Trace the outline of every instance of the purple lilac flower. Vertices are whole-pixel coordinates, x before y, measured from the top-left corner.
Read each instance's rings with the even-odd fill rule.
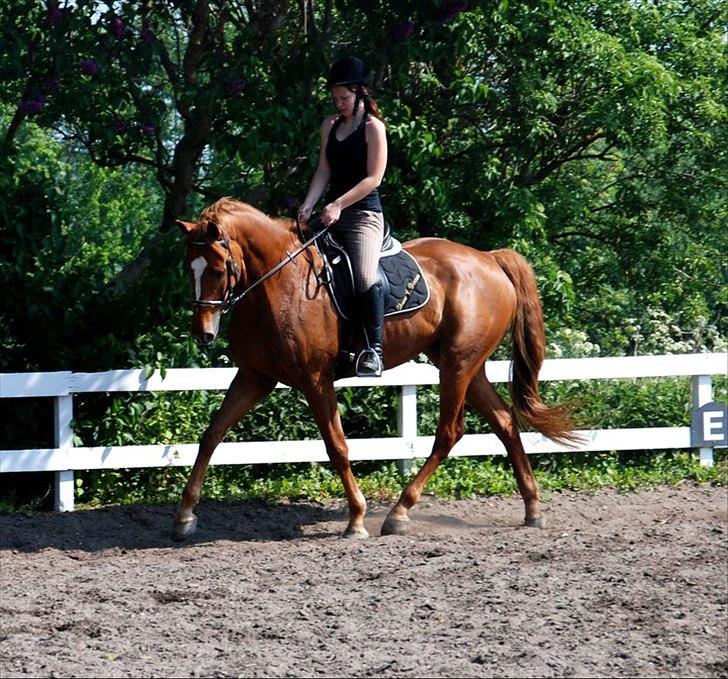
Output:
[[[63,10],[59,8],[57,2],[49,2],[47,10],[47,16],[49,23],[56,24],[62,21],[63,17]]]
[[[228,83],[224,87],[224,93],[228,96],[232,96],[241,92],[245,90],[247,85],[246,80],[240,78]]]
[[[120,134],[124,132],[127,128],[127,123],[124,119],[116,118],[112,123],[112,129],[115,133]]]
[[[28,115],[34,115],[39,113],[44,108],[46,100],[46,97],[40,94],[37,94],[30,98],[22,101],[19,108],[21,113]]]
[[[59,85],[59,79],[54,77],[53,77],[46,80],[43,84],[43,88],[46,92],[50,92],[56,90]]]
[[[118,38],[123,38],[125,31],[124,23],[122,19],[118,17],[113,17],[110,23],[110,31]]]
[[[155,37],[150,27],[149,19],[143,19],[142,24],[142,28],[140,36],[143,43],[148,44],[152,43]]]
[[[148,122],[142,124],[140,128],[143,134],[150,136],[153,136],[157,130],[157,126],[153,123]]]
[[[292,212],[295,208],[297,204],[295,198],[289,195],[287,195],[280,198],[279,203],[284,212],[288,213]]]
[[[468,3],[467,0],[447,0],[438,14],[437,18],[440,23],[447,23],[456,16],[467,8]]]
[[[95,59],[89,58],[88,59],[84,59],[79,62],[79,68],[82,73],[86,75],[93,76],[97,75],[99,71],[99,64]]]
[[[402,42],[407,40],[415,32],[416,25],[413,21],[409,20],[396,25],[392,31],[392,38],[397,42]]]

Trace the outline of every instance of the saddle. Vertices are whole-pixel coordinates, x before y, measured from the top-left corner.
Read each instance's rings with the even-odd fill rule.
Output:
[[[378,274],[384,290],[385,306],[385,318],[419,309],[427,303],[430,297],[430,290],[421,268],[415,258],[403,249],[401,243],[391,235],[389,224],[385,223],[385,232],[379,261]],[[336,311],[345,321],[352,321],[359,318],[356,310],[354,281],[351,263],[348,255],[333,233],[326,230],[315,242],[324,263],[322,281],[328,288]]]

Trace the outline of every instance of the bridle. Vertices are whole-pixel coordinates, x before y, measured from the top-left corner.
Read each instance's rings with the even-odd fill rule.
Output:
[[[194,306],[205,306],[220,307],[223,314],[253,290],[267,280],[309,247],[313,242],[324,234],[331,226],[327,226],[317,232],[294,251],[286,254],[286,258],[281,261],[259,279],[238,294],[234,294],[234,289],[240,281],[240,271],[231,251],[229,240],[226,234],[222,233],[222,237],[214,241],[190,241],[190,245],[201,246],[210,246],[214,243],[220,244],[227,253],[225,265],[226,269],[226,287],[221,300],[194,300]],[[297,218],[296,223],[300,234],[301,232],[300,225]]]
[[[228,237],[223,233],[221,237],[215,241],[191,241],[190,244],[198,247],[207,246],[211,246],[213,242],[220,244],[227,253],[225,264],[226,272],[226,286],[222,300],[203,300],[195,299],[193,303],[198,306],[217,306],[222,307],[223,313],[238,300],[231,301],[234,289],[240,279],[240,270],[232,254]]]

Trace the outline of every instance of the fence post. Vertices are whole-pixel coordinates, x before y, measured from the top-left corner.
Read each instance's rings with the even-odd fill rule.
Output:
[[[73,435],[71,425],[73,414],[73,398],[70,394],[66,396],[58,396],[54,398],[54,444],[56,448],[69,449],[73,447]],[[75,482],[73,469],[54,472],[54,506],[56,511],[74,511],[74,489]]]
[[[415,385],[401,385],[400,397],[398,405],[398,435],[408,443],[411,451],[414,452],[414,440],[417,436],[417,390]],[[412,466],[412,459],[401,459],[397,461],[397,466],[401,474],[405,476],[410,473]]]
[[[712,401],[712,379],[710,375],[696,375],[691,378],[692,394],[692,409],[696,410],[703,405]],[[713,466],[713,452],[712,448],[699,448],[700,464],[703,466]]]

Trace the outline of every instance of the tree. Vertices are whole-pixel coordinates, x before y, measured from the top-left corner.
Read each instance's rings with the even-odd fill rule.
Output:
[[[566,0],[562,2],[329,0],[136,0],[108,2],[89,0],[0,0],[0,82],[5,96],[0,111],[0,326],[0,370],[105,369],[134,365],[179,366],[224,362],[223,347],[201,355],[188,338],[189,301],[175,234],[167,230],[176,217],[193,218],[204,204],[227,194],[243,199],[270,213],[290,213],[303,198],[315,163],[320,119],[330,111],[324,76],[332,59],[353,52],[373,65],[376,92],[388,123],[390,162],[382,192],[390,220],[400,238],[439,234],[485,249],[510,245],[526,255],[537,271],[554,349],[565,354],[688,351],[725,347],[728,294],[722,260],[726,248],[728,143],[725,36],[726,10],[723,0]],[[103,397],[80,405],[87,429],[122,429],[118,413]],[[35,436],[38,416],[18,409],[2,426],[20,436]],[[143,403],[126,419],[127,434],[154,437]],[[214,407],[175,401],[165,413]]]
[[[328,108],[323,76],[331,59],[347,51],[361,54],[373,64],[377,89],[389,124],[390,165],[382,193],[399,235],[445,235],[483,248],[514,245],[536,264],[552,324],[576,323],[591,327],[603,300],[622,290],[630,302],[614,306],[614,317],[633,312],[662,259],[633,256],[654,251],[654,243],[667,243],[676,226],[697,247],[717,237],[715,216],[725,209],[725,58],[722,42],[723,8],[718,0],[650,2],[571,0],[565,3],[488,3],[430,0],[395,5],[375,1],[314,3],[191,0],[37,3],[4,3],[0,21],[6,57],[0,66],[0,80],[16,108],[3,134],[6,154],[12,155],[20,128],[29,122],[46,128],[101,167],[143,167],[153,172],[164,200],[160,224],[166,230],[177,216],[192,217],[203,203],[229,193],[271,212],[290,210],[302,198],[315,160],[318,121]],[[113,281],[106,281],[106,294],[119,295],[152,267],[166,272],[174,260],[170,237],[149,232],[145,242]],[[711,313],[717,298],[692,283],[693,306]],[[628,348],[623,338],[613,348]],[[712,278],[721,278],[711,263]]]

